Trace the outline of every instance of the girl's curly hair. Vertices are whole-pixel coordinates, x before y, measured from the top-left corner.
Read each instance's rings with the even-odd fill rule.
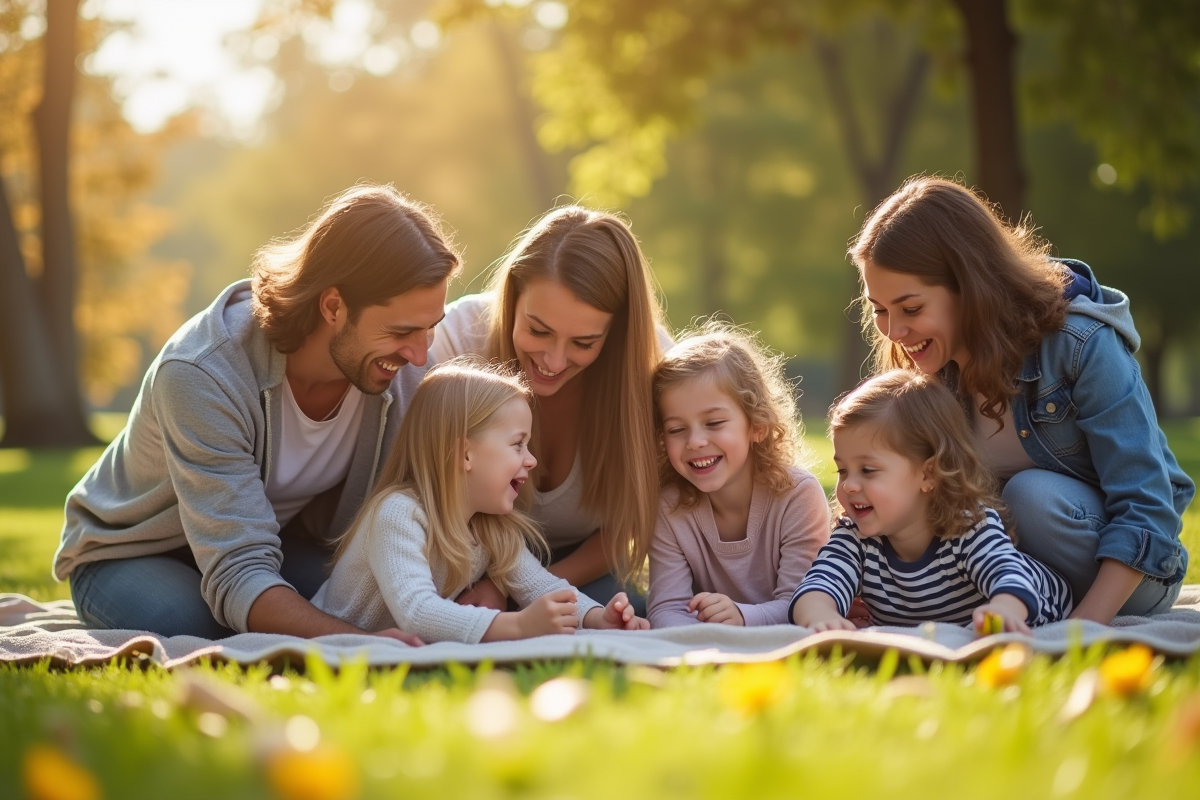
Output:
[[[983,462],[964,414],[955,397],[936,377],[902,369],[895,369],[865,381],[835,404],[829,414],[829,430],[831,438],[837,431],[865,425],[872,426],[881,445],[905,457],[919,468],[928,463],[931,476],[935,484],[929,498],[929,525],[937,537],[947,539],[963,535],[982,520],[989,506],[1006,518],[1006,510],[999,498],[995,478]],[[1005,518],[1007,533],[1015,540],[1015,532]]]
[[[801,443],[801,425],[793,387],[784,372],[785,358],[772,352],[747,332],[729,323],[710,319],[683,333],[680,341],[668,351],[654,373],[653,384],[656,426],[661,436],[663,431],[662,398],[666,391],[697,379],[711,380],[719,390],[738,402],[754,430],[764,431],[761,440],[751,444],[755,482],[764,484],[777,494],[792,488],[794,482],[788,472],[789,467],[802,466],[806,456]],[[679,507],[692,507],[700,498],[700,491],[671,466],[664,445],[659,446],[659,469],[662,486],[676,486],[679,492]]]

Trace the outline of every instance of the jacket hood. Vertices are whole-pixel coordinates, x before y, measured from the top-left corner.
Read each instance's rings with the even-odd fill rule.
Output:
[[[1071,259],[1054,259],[1073,273],[1073,282],[1067,287],[1066,294],[1069,301],[1068,313],[1086,316],[1108,325],[1115,329],[1125,341],[1131,352],[1136,351],[1140,345],[1140,338],[1131,315],[1129,298],[1123,292],[1100,284],[1096,279],[1090,267],[1083,262]]]

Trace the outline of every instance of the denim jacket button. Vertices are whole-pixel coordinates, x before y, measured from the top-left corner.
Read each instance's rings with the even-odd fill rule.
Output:
[[[1045,409],[1046,413],[1053,414],[1056,410],[1056,404],[1052,402],[1046,403]]]
[[[1019,433],[1020,437],[1023,438],[1027,438],[1030,432],[1026,429],[1022,429]]]

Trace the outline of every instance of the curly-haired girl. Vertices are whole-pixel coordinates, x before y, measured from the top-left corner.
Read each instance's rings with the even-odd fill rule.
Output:
[[[733,326],[711,321],[670,350],[656,370],[653,383],[658,427],[661,435],[660,474],[664,491],[650,553],[648,616],[654,628],[702,622],[748,625],[786,624],[789,598],[828,536],[830,510],[815,476],[798,466],[798,421],[792,389],[784,377],[781,358],[769,356],[752,338]]]
[[[831,537],[793,596],[790,617],[794,623],[817,630],[856,629],[845,617],[856,592],[861,595],[875,624],[909,625],[929,621],[970,624],[982,632],[989,614],[1001,618],[1004,630],[1028,633],[1030,627],[1064,619],[1072,608],[1071,589],[1059,574],[1016,549],[996,509],[1003,510],[995,494],[995,480],[979,456],[965,418],[953,394],[931,375],[895,369],[867,381],[836,404],[829,417],[838,476],[836,498],[842,515]]]

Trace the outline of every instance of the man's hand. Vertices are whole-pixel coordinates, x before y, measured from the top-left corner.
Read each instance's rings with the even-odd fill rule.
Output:
[[[688,611],[696,613],[697,618],[700,622],[728,624],[738,626],[745,626],[744,617],[734,601],[726,595],[713,592],[702,592],[695,595],[688,604]]]

